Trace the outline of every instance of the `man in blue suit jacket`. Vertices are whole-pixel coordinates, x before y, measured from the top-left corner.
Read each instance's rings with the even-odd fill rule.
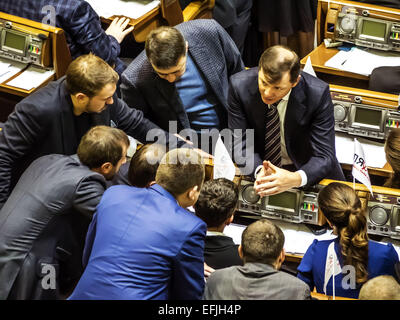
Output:
[[[88,231],[83,260],[87,267],[70,298],[72,300],[101,299],[133,299],[137,300],[152,299],[201,299],[204,287],[204,242],[207,224],[184,208],[191,206],[197,201],[204,178],[204,166],[199,155],[192,149],[181,148],[170,151],[164,156],[157,170],[156,183],[148,188],[139,188],[128,186],[112,186],[104,193]]]
[[[139,54],[123,73],[121,79],[121,88],[122,98],[130,107],[143,110],[144,115],[163,129],[169,131],[169,121],[177,121],[177,131],[190,128],[198,132],[202,129],[222,129],[227,127],[227,120],[229,76],[244,69],[244,65],[237,47],[225,30],[215,21],[211,19],[200,19],[182,23],[174,27],[161,27],[151,32],[146,39],[146,50]]]
[[[230,80],[229,113],[228,121],[230,129],[236,129],[234,136],[234,150],[236,162],[245,165],[247,173],[258,172],[256,183],[256,190],[262,196],[282,192],[290,188],[316,184],[325,177],[344,181],[344,176],[336,157],[333,106],[331,99],[328,85],[322,81],[305,73],[300,73],[299,59],[295,53],[289,49],[281,46],[275,46],[267,49],[261,57],[259,67],[243,71],[232,76]],[[280,129],[280,159],[282,167],[278,165],[271,163],[271,159],[265,159],[265,150],[267,130],[266,112],[276,103],[279,115]],[[254,129],[254,141],[246,142],[245,129]]]

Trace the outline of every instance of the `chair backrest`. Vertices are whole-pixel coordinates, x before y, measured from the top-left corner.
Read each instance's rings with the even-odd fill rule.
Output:
[[[161,0],[161,4],[160,5],[163,18],[167,21],[169,26],[174,26],[184,21],[182,11],[178,0]]]
[[[200,1],[194,1],[188,4],[188,5],[183,11],[183,20],[186,21],[197,19],[210,19],[212,18],[212,14],[215,4],[215,0],[202,0]]]

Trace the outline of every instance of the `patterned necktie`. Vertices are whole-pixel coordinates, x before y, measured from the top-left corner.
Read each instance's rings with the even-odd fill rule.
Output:
[[[266,120],[265,143],[265,150],[264,159],[269,161],[277,167],[281,167],[281,146],[280,123],[279,114],[277,108],[280,101],[278,101],[270,105],[266,112]]]

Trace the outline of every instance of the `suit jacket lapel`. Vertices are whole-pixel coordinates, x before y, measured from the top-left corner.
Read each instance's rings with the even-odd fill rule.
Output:
[[[75,123],[73,111],[73,107],[72,102],[70,96],[67,92],[65,86],[65,80],[59,85],[61,86],[60,91],[60,105],[61,109],[60,120],[60,124],[62,135],[63,146],[63,150],[65,154],[72,154],[76,153],[76,148],[75,143],[77,140],[75,127]]]
[[[252,85],[249,91],[250,97],[250,102],[249,106],[250,106],[255,125],[256,132],[259,132],[263,135],[259,138],[261,139],[265,136],[266,124],[266,117],[267,105],[262,101],[258,86],[257,77],[256,80],[252,82]]]
[[[284,123],[285,141],[288,154],[291,159],[295,159],[294,158],[291,153],[290,143],[291,139],[290,138],[297,134],[296,132],[297,128],[297,124],[301,123],[303,118],[306,111],[306,107],[304,103],[306,97],[304,93],[304,80],[301,78],[299,83],[293,88],[288,101],[285,117]]]
[[[176,113],[177,117],[181,123],[184,128],[190,128],[190,124],[186,112],[184,112],[184,108],[182,103],[178,95],[177,89],[173,83],[172,84],[167,81],[160,78],[160,77],[156,76],[155,81],[157,89],[163,97],[168,103],[172,111]]]

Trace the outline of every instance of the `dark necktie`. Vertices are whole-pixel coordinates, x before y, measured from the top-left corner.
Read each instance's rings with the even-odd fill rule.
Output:
[[[281,167],[281,146],[280,123],[279,114],[277,108],[280,101],[270,105],[266,112],[266,120],[265,143],[265,150],[264,159],[269,161],[276,166]]]

